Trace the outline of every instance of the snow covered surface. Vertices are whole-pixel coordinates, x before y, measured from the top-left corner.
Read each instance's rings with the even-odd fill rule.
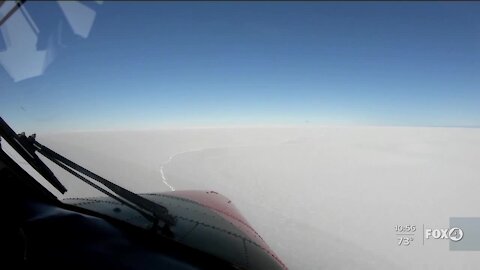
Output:
[[[291,269],[477,269],[480,264],[480,252],[449,251],[448,240],[428,240],[422,245],[422,225],[433,228],[448,228],[450,217],[480,217],[480,129],[454,128],[367,127],[268,127],[239,128],[170,129],[150,131],[96,132],[53,134],[39,134],[37,139],[45,145],[103,176],[135,192],[157,192],[187,189],[215,190],[229,197],[274,250]],[[65,197],[98,195],[81,183],[55,167],[54,172],[65,181],[71,191]],[[410,247],[399,247],[394,225],[417,225],[417,231]]]

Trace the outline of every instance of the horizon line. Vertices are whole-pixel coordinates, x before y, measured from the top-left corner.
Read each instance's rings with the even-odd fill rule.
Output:
[[[85,133],[94,132],[128,132],[151,131],[178,130],[196,130],[219,129],[243,129],[256,128],[260,129],[265,128],[360,128],[364,127],[373,128],[452,128],[473,129],[480,128],[480,125],[390,125],[368,124],[286,124],[282,125],[276,124],[253,124],[251,125],[202,125],[197,126],[193,125],[189,126],[171,126],[157,127],[135,128],[129,129],[121,128],[99,129],[64,130],[60,130],[43,132],[37,132],[43,134]]]

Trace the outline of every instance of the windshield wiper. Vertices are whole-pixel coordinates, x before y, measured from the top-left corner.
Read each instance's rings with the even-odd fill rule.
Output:
[[[32,135],[28,138],[33,144],[37,151],[47,158],[83,181],[90,181],[78,173],[80,173],[100,183],[104,186],[109,189],[122,198],[135,205],[136,207],[146,211],[153,215],[153,220],[157,222],[162,222],[169,225],[173,225],[175,222],[172,216],[169,215],[166,208],[140,196],[124,188],[113,183],[83,167],[64,157],[45,146],[36,141]],[[107,191],[107,195],[112,196],[112,194]],[[103,188],[99,191],[106,193]],[[127,203],[122,200],[121,203]]]
[[[67,190],[60,182],[49,168],[40,159],[35,153],[35,151],[30,143],[26,142],[26,137],[17,135],[4,120],[0,116],[0,136],[4,138],[11,146],[14,150],[18,153],[37,171],[53,186],[62,194],[66,192]]]
[[[18,135],[12,130],[4,120],[0,116],[0,135],[34,168],[50,183],[62,193],[67,191],[65,187],[60,183],[53,173],[39,158],[35,153],[36,150],[45,157],[76,177],[105,194],[132,208],[137,211],[153,223],[152,229],[157,230],[160,226],[163,233],[170,233],[169,227],[175,224],[175,219],[168,213],[168,209],[145,198],[113,183],[70,160],[36,141],[35,134],[28,137],[23,133]],[[96,181],[108,189],[103,188],[85,177]]]

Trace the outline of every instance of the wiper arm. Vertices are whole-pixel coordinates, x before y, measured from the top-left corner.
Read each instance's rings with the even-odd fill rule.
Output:
[[[35,150],[30,142],[28,142],[29,139],[23,134],[20,136],[16,134],[4,120],[0,116],[0,136],[4,138],[12,147],[19,154],[37,171],[53,186],[62,194],[66,192],[67,190],[60,182],[49,168],[43,162],[35,153]]]
[[[110,196],[114,195],[98,186],[79,174],[80,173],[98,182],[118,195],[136,206],[135,208],[139,208],[152,214],[152,218],[157,226],[159,222],[163,222],[166,225],[174,225],[175,221],[173,217],[168,214],[168,210],[166,208],[140,196],[122,187],[115,184],[64,157],[33,139],[31,140],[36,150],[44,156],[75,176]],[[130,206],[130,204],[122,200],[120,201]]]
[[[76,177],[105,194],[141,213],[145,217],[154,223],[152,229],[157,230],[159,225],[164,233],[170,233],[169,227],[176,223],[174,218],[168,213],[168,209],[113,183],[81,166],[36,141],[35,134],[28,137],[23,133],[18,136],[0,116],[0,135],[36,170],[52,185],[63,194],[68,191],[55,176],[45,163],[36,155],[35,151],[37,151],[45,157]],[[111,191],[109,191],[88,179],[84,176],[96,181]]]

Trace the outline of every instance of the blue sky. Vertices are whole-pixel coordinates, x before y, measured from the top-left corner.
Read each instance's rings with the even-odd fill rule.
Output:
[[[364,3],[348,2],[235,2],[231,3],[211,2],[190,3],[156,2],[106,2],[93,8],[98,12],[88,39],[81,39],[69,32],[68,25],[60,22],[62,14],[39,14],[35,4],[26,7],[39,22],[40,32],[47,27],[62,29],[62,48],[44,75],[15,83],[4,71],[0,69],[0,114],[18,129],[45,131],[112,129],[137,129],[176,126],[270,125],[345,125],[480,126],[480,3],[428,2],[368,2]]]

